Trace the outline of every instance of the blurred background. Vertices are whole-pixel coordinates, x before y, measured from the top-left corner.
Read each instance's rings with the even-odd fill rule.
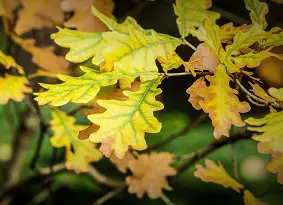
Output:
[[[110,190],[97,184],[86,174],[77,174],[73,172],[66,172],[52,177],[48,180],[37,177],[27,181],[22,181],[34,176],[34,171],[30,169],[30,163],[36,148],[39,135],[39,124],[27,111],[27,106],[25,102],[16,103],[12,101],[5,105],[0,105],[0,197],[7,180],[12,180],[12,183],[23,182],[13,190],[7,200],[1,200],[0,204],[13,204],[17,205],[28,204],[55,204],[68,205],[91,204]],[[238,142],[235,146],[235,155],[238,165],[241,182],[261,199],[273,205],[283,205],[282,186],[276,180],[276,175],[265,171],[264,167],[269,160],[269,156],[257,153],[257,143],[251,140]],[[157,134],[148,134],[146,138],[149,146],[165,139],[172,134],[183,129],[188,123],[201,114],[188,103],[188,95],[185,90],[195,81],[189,76],[166,79],[161,86],[163,92],[159,99],[164,103],[165,109],[156,114],[163,125],[162,131]],[[165,194],[175,205],[205,205],[209,204],[228,205],[237,205],[242,204],[241,198],[238,193],[224,187],[210,183],[204,183],[192,175],[196,168],[192,167],[170,181],[170,185],[175,189]],[[114,16],[121,22],[128,16],[133,16],[143,28],[151,29],[174,36],[179,37],[176,22],[176,17],[173,11],[173,1],[169,0],[115,0]],[[177,155],[187,154],[196,151],[210,143],[213,138],[213,128],[209,119],[196,127],[189,133],[173,141],[158,150],[172,152]],[[212,10],[219,12],[223,16],[218,22],[219,26],[229,22],[234,22],[234,25],[250,24],[249,14],[245,7],[243,0],[214,0]],[[255,71],[256,75],[262,79],[264,88],[272,87],[283,87],[283,63],[274,58],[270,58],[262,63]],[[27,73],[33,73],[38,67],[32,60],[31,55],[18,46],[11,44],[2,22],[0,34],[0,44],[1,50],[13,56],[19,64],[23,66]],[[64,161],[64,149],[58,149],[54,151],[48,139],[53,133],[49,130],[44,138],[43,145],[39,159],[36,167],[48,167],[52,164],[56,164]],[[119,203],[128,204],[165,204],[161,199],[150,200],[146,195],[140,200],[134,195],[124,192],[104,204],[115,204]],[[277,4],[272,1],[266,0],[270,10],[267,16],[268,29],[276,26],[283,28],[283,4]],[[51,44],[50,34],[56,32],[56,27],[35,29],[21,35],[23,37],[36,38],[36,45],[40,47]],[[231,161],[231,146],[226,146],[211,154],[207,158],[216,161],[220,161],[229,173],[234,173]],[[94,164],[95,168],[104,174],[114,179],[123,179],[124,175],[120,174],[115,167],[106,158]],[[180,47],[177,51],[184,60],[188,60],[193,51],[185,47]],[[85,124],[89,123],[82,111],[77,111],[75,115],[78,124]],[[269,109],[252,107],[251,115],[261,116],[267,113]],[[41,111],[44,118],[47,122],[51,119],[49,106],[42,106]],[[61,109],[70,113],[78,107],[73,104],[69,104]],[[68,71],[76,75],[81,74],[77,65],[72,65]],[[33,86],[38,89],[37,83],[47,79],[32,79]],[[193,38],[188,38],[193,45],[197,46],[199,42]],[[72,18],[73,12],[66,12],[64,18]],[[279,46],[274,52],[283,54],[283,48]],[[4,75],[5,68],[0,68],[0,76]],[[58,48],[55,52],[60,53],[67,51]],[[203,159],[197,163],[203,164]],[[178,70],[183,71],[184,67]],[[231,131],[236,132],[237,128]]]

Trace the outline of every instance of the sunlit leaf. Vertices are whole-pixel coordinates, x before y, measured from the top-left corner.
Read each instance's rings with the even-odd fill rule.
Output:
[[[267,170],[272,173],[277,174],[277,181],[282,184],[283,184],[283,153],[281,152],[274,152],[272,155],[271,159],[267,166],[266,167]]]
[[[194,176],[201,179],[202,181],[207,182],[211,182],[222,185],[223,186],[227,188],[231,188],[236,191],[239,192],[243,187],[243,185],[238,182],[229,176],[229,175],[221,164],[220,162],[218,166],[215,162],[214,162],[208,159],[206,159],[205,162],[206,167],[204,167],[200,165],[196,165],[197,170],[194,172]]]
[[[147,194],[149,198],[153,199],[161,197],[162,193],[162,189],[172,190],[168,183],[167,178],[169,176],[173,176],[177,173],[175,169],[169,166],[173,161],[174,154],[164,152],[158,153],[154,153],[154,152],[149,155],[147,154],[137,155],[137,159],[133,159],[129,161],[129,168],[133,174],[133,176],[129,176],[126,178],[126,182],[128,185],[128,192],[136,194],[138,198],[142,198],[145,193]]]
[[[100,127],[97,131],[93,133],[89,136],[91,141],[95,143],[102,143],[104,139],[111,136],[114,137],[111,147],[118,158],[123,158],[129,146],[137,150],[144,150],[147,146],[144,138],[145,132],[150,133],[160,132],[161,126],[160,122],[154,117],[153,112],[159,110],[163,109],[163,104],[160,102],[155,100],[155,96],[162,92],[157,87],[161,80],[157,77],[156,79],[142,83],[139,90],[135,92],[127,91],[122,92],[129,98],[125,101],[111,100],[98,100],[97,103],[107,111],[99,114],[92,114],[88,116],[89,120]]]
[[[261,2],[258,0],[245,0],[246,7],[250,12],[250,16],[253,24],[255,25],[259,25],[261,28],[266,29],[267,25],[266,19],[265,16],[268,12],[268,6],[265,2]]]
[[[206,84],[205,79],[206,78],[202,77],[198,79],[193,83],[193,85],[188,88],[186,92],[190,95],[189,100],[189,101],[195,109],[200,110],[201,108],[199,103],[201,102],[199,101],[203,101],[204,98],[202,96],[198,95],[198,90],[201,88],[206,87]]]
[[[17,102],[19,102],[23,100],[24,98],[24,94],[27,93],[31,93],[32,91],[32,89],[31,88],[27,86],[28,82],[28,80],[23,76],[14,76],[7,74],[6,73],[6,77],[0,77],[0,104],[4,104],[8,103],[9,100],[13,100]]]
[[[14,59],[12,58],[14,57],[8,56],[1,51],[0,52],[0,63],[7,69],[14,68],[18,69],[17,70],[20,74],[24,74],[24,72],[23,67],[22,67],[16,63]]]
[[[248,26],[247,25],[237,26],[239,27],[234,27],[232,22],[225,24],[220,27],[220,31],[221,39],[222,42],[226,43],[230,42],[234,38],[238,31],[243,30],[241,31],[245,31],[248,30]]]
[[[66,147],[66,166],[68,169],[75,170],[77,173],[82,172],[88,172],[89,163],[100,160],[102,156],[101,154],[95,147],[92,143],[87,140],[79,140],[77,137],[80,131],[86,127],[82,125],[75,125],[75,118],[67,115],[63,112],[58,109],[52,109],[52,116],[53,120],[50,122],[51,128],[54,133],[50,140],[52,145],[57,148],[62,147]],[[73,147],[74,153],[72,150]]]

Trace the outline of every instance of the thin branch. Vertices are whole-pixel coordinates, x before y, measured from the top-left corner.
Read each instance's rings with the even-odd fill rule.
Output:
[[[186,45],[195,51],[196,51],[196,47],[194,46],[190,43],[184,38],[180,38],[184,44],[185,45]]]
[[[161,197],[162,201],[167,205],[174,205],[174,203],[172,203],[170,199],[164,194],[162,194]]]
[[[215,11],[221,14],[221,16],[225,18],[230,21],[231,21],[240,25],[244,24],[248,24],[251,22],[249,21],[248,20],[244,18],[234,14],[228,11],[218,7],[214,6],[211,8],[214,12]]]
[[[248,132],[247,131],[243,132],[237,133],[229,137],[222,138],[218,140],[213,141],[212,143],[205,148],[194,153],[194,155],[190,158],[177,167],[178,174],[182,173],[184,171],[188,168],[195,164],[196,162],[209,154],[222,147],[229,144],[235,143],[241,140],[247,139],[251,139],[251,132]]]
[[[163,76],[168,77],[175,77],[179,76],[194,75],[190,72],[182,72],[180,73],[170,73],[162,74]],[[212,73],[208,71],[195,71],[196,75],[211,75]]]
[[[112,198],[117,195],[121,193],[126,187],[126,185],[122,185],[124,186],[120,186],[114,189],[106,194],[102,197],[98,199],[98,200],[91,204],[94,205],[100,205],[104,203]]]
[[[160,143],[155,144],[147,149],[147,151],[150,151],[155,150],[169,143],[177,138],[186,134],[193,128],[205,120],[207,116],[206,114],[201,114],[197,119],[190,123],[182,130],[178,132],[173,134],[163,141],[159,142]]]

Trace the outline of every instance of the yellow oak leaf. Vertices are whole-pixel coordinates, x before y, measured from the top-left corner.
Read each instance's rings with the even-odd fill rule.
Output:
[[[115,155],[111,155],[110,160],[113,164],[115,164],[119,171],[123,173],[126,173],[128,168],[129,168],[129,162],[134,159],[135,159],[135,158],[131,152],[127,152],[124,158],[122,159],[117,158]]]
[[[257,141],[261,142],[268,143],[271,150],[275,152],[282,152],[283,154],[283,133],[282,129],[283,123],[283,111],[279,111],[281,112],[274,112],[267,114],[264,118],[258,119],[256,119],[251,117],[244,121],[250,125],[247,129],[251,131],[259,132],[257,133],[259,134],[254,134],[252,138]]]
[[[189,63],[195,68],[193,69],[202,70],[207,70],[213,73],[214,73],[219,64],[218,56],[216,54],[211,48],[210,46],[204,43],[199,45],[194,53],[191,57],[188,63]]]
[[[175,68],[179,68],[183,63],[183,60],[182,59],[178,54],[174,53],[172,54],[168,54],[167,53],[166,58],[159,57],[157,58],[163,69],[165,73],[168,73],[166,72]]]
[[[62,56],[58,56],[54,53],[55,47],[54,46],[40,47],[35,46],[35,40],[33,39],[27,38],[29,39],[24,39],[14,35],[12,35],[12,39],[23,48],[23,49],[31,54],[33,63],[37,64],[38,65],[42,68],[50,72],[55,73],[68,74],[69,72],[68,68],[69,64]]]
[[[174,10],[175,14],[178,16],[177,21],[176,19],[180,34],[183,38],[189,35],[190,31],[202,24],[204,20],[209,18],[211,19],[215,19],[215,20],[220,18],[220,14],[216,12],[206,10],[209,9],[212,5],[212,4],[211,0],[177,0],[175,5],[174,3]]]
[[[108,32],[102,34],[103,38],[107,45],[106,47],[102,49],[101,54],[93,57],[93,63],[100,66],[101,71],[111,71],[117,69],[118,66],[129,72],[136,70],[142,70],[152,72],[157,72],[158,68],[155,62],[157,58],[167,58],[167,54],[173,54],[177,46],[181,45],[181,40],[177,38],[168,35],[156,33],[156,32],[152,30],[151,34],[147,35],[143,32],[137,29],[130,25],[128,28],[129,30],[129,35],[122,34],[116,31]],[[142,81],[151,79],[145,76],[141,76]],[[129,85],[134,80],[129,78],[127,80]]]
[[[13,76],[8,74],[7,73],[5,77],[0,77],[0,104],[7,104],[10,99],[15,101],[18,102],[22,101],[24,98],[24,94],[27,93],[31,93],[32,91],[32,89],[26,85],[29,83],[25,76]]]
[[[17,69],[17,70],[20,74],[24,74],[24,72],[23,67],[17,64],[13,58],[14,57],[8,56],[1,51],[0,52],[0,63],[7,69],[13,68],[12,67]]]
[[[267,24],[265,16],[268,12],[268,7],[267,3],[263,2],[261,2],[258,0],[245,0],[245,3],[246,7],[250,12],[250,16],[253,24],[256,25],[260,26],[261,28],[266,29],[267,25]]]
[[[63,47],[70,48],[70,51],[67,53],[66,58],[68,60],[75,63],[79,63],[87,60],[90,58],[99,54],[101,49],[106,46],[106,45],[102,37],[102,33],[92,32],[83,32],[64,28],[64,29],[57,27],[59,30],[58,32],[51,35],[51,37],[55,42],[57,44]],[[93,15],[101,20],[111,31],[115,31],[124,34],[129,34],[128,26],[131,25],[136,29],[145,33],[149,34],[152,32],[149,30],[145,30],[140,27],[137,23],[135,19],[128,17],[126,19],[123,23],[119,24],[114,20],[106,16],[93,7],[92,6],[92,11]]]
[[[34,99],[41,105],[48,103],[55,106],[60,106],[65,104],[69,102],[80,103],[87,103],[91,101],[97,94],[101,88],[106,86],[113,85],[117,83],[118,79],[134,79],[139,76],[147,76],[149,79],[149,75],[152,78],[157,77],[158,73],[135,70],[128,71],[123,69],[123,70],[116,69],[115,71],[111,72],[101,72],[93,70],[93,69],[81,66],[82,71],[86,73],[79,77],[75,77],[63,75],[58,75],[60,80],[65,82],[61,84],[39,84],[45,88],[49,90],[45,92],[34,93],[37,97]]]
[[[4,16],[9,18],[13,18],[13,13],[12,13],[14,9],[15,9],[19,6],[20,0],[0,0],[0,16]]]
[[[88,118],[91,122],[101,127],[89,136],[91,141],[95,143],[101,143],[110,136],[114,138],[114,141],[110,145],[111,150],[114,150],[114,154],[119,158],[122,159],[127,151],[129,146],[136,150],[144,150],[147,146],[144,138],[145,132],[150,133],[158,133],[161,128],[161,124],[154,116],[152,112],[163,109],[163,104],[160,102],[155,100],[155,96],[161,93],[161,90],[157,88],[160,82],[160,77],[155,79],[142,83],[139,90],[135,92],[127,91],[123,91],[123,94],[129,98],[125,101],[111,100],[98,100],[97,103],[102,107],[106,109],[106,111],[102,113],[89,115]]]
[[[275,28],[272,28],[270,32],[267,32],[266,39],[264,41],[260,42],[260,46],[263,47],[274,46],[278,46],[283,45],[283,31],[282,29],[278,27],[273,27]]]
[[[251,85],[253,93],[259,97],[266,100],[270,102],[275,102],[276,100],[276,99],[267,94],[258,84],[253,84],[249,82],[250,86]]]
[[[246,190],[244,190],[244,204],[247,205],[269,205],[266,203],[261,201],[254,196],[250,191]]]
[[[278,89],[276,88],[269,88],[268,91],[269,94],[273,97],[281,101],[283,101],[283,88]]]
[[[64,23],[63,22],[64,18],[64,14],[60,6],[60,1],[56,0],[22,0],[22,8],[19,10],[18,15],[18,19],[16,23],[15,28],[16,33],[21,34],[32,30],[33,29],[40,29],[44,27],[52,27],[58,24]]]
[[[190,95],[189,100],[189,101],[195,109],[200,110],[201,108],[199,104],[200,101],[203,101],[204,98],[202,96],[198,95],[198,91],[200,88],[207,87],[204,76],[198,79],[193,83],[193,85],[188,88],[186,92]]]
[[[50,122],[51,128],[54,134],[50,139],[52,146],[57,148],[62,147],[66,147],[66,167],[71,170],[75,170],[77,173],[82,172],[88,172],[89,163],[100,160],[102,156],[101,154],[95,147],[92,143],[87,140],[80,140],[77,138],[79,131],[87,127],[83,125],[78,125],[74,124],[75,122],[75,118],[67,115],[63,112],[58,109],[53,109],[51,110],[53,120]],[[73,148],[74,152],[70,149]]]
[[[247,25],[243,25],[236,27],[234,27],[232,22],[225,24],[220,27],[220,29],[221,41],[225,43],[229,43],[234,38],[238,31],[242,30],[246,31],[248,30],[248,26]]]
[[[232,124],[236,126],[241,127],[246,124],[243,122],[239,113],[245,113],[250,111],[250,105],[246,102],[240,102],[237,96],[238,92],[237,90],[231,88],[229,84],[230,78],[223,67],[219,67],[213,76],[208,76],[205,78],[210,82],[210,86],[200,88],[194,91],[200,96],[204,99],[198,103],[204,112],[208,113],[214,127],[214,137],[217,139],[223,135],[228,137],[230,128]]]
[[[63,0],[61,4],[61,7],[63,11],[68,12],[74,12],[74,14],[68,21],[64,22],[64,26],[70,28],[75,28],[80,31],[95,32],[102,32],[107,30],[107,26],[100,20],[90,12],[91,10],[91,6],[93,6],[97,9],[102,13],[111,18],[115,19],[115,18],[112,13],[112,12],[114,8],[114,2],[111,0],[98,0],[100,1],[94,0]]]
[[[198,169],[194,172],[194,176],[201,179],[202,181],[207,182],[211,182],[222,185],[223,186],[226,188],[231,188],[239,193],[241,188],[242,190],[244,186],[229,176],[229,175],[221,164],[220,162],[218,166],[215,162],[214,162],[208,159],[205,159],[205,163],[206,167],[204,167],[200,165],[196,165],[196,169]]]
[[[281,184],[283,184],[283,153],[281,152],[274,152],[272,155],[270,162],[267,164],[266,169],[270,172],[275,174],[279,174],[277,176],[277,181]]]
[[[138,198],[142,198],[145,193],[152,199],[158,198],[162,196],[162,189],[171,190],[173,189],[170,187],[166,178],[169,176],[174,176],[177,172],[173,167],[169,167],[173,160],[174,155],[170,153],[165,152],[157,153],[154,152],[149,155],[147,154],[137,155],[137,159],[133,159],[129,161],[129,168],[133,174],[133,176],[129,176],[126,178],[126,182],[128,185],[128,193],[136,193]]]

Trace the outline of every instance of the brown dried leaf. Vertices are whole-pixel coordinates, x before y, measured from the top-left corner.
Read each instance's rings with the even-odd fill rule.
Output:
[[[118,170],[122,172],[122,173],[126,173],[129,165],[129,162],[134,159],[135,159],[132,153],[131,152],[127,152],[124,158],[122,159],[120,159],[114,155],[111,155],[110,160],[111,162],[117,166]]]
[[[52,27],[59,24],[63,23],[64,19],[64,14],[60,6],[60,1],[56,0],[22,0],[22,4],[23,8],[18,12],[18,20],[16,24],[15,29],[16,33],[21,34],[32,30],[33,29],[40,29],[44,27]]]
[[[92,5],[102,13],[107,16],[111,18],[116,19],[115,18],[112,13],[115,3],[111,0],[63,0],[61,4],[61,8],[66,12],[74,12],[74,15],[66,22],[64,23],[64,27],[75,28],[80,31],[97,32],[102,32],[107,30],[107,26],[101,21],[91,13],[91,7]]]
[[[12,11],[18,7],[20,2],[20,0],[0,0],[0,16],[4,16],[9,18],[13,18],[12,13]]]
[[[198,79],[193,83],[193,85],[189,87],[186,91],[190,96],[188,101],[189,101],[196,110],[200,110],[201,108],[199,104],[200,101],[203,101],[204,98],[197,93],[198,89],[205,87],[206,87],[206,84],[205,79],[206,78],[202,77]]]
[[[161,197],[162,193],[162,189],[170,190],[172,189],[169,185],[166,177],[176,175],[176,170],[169,165],[173,162],[174,155],[170,153],[162,152],[164,153],[151,153],[150,155],[146,154],[139,155],[136,159],[132,159],[129,163],[129,168],[133,174],[133,176],[129,176],[126,178],[126,182],[128,185],[128,193],[136,193],[138,198],[142,198],[145,192],[148,194],[149,198],[153,199]]]
[[[266,167],[267,170],[272,173],[277,174],[275,173],[279,174],[277,176],[277,181],[281,184],[283,184],[283,153],[279,152],[274,152],[272,155],[271,159],[269,163]]]

